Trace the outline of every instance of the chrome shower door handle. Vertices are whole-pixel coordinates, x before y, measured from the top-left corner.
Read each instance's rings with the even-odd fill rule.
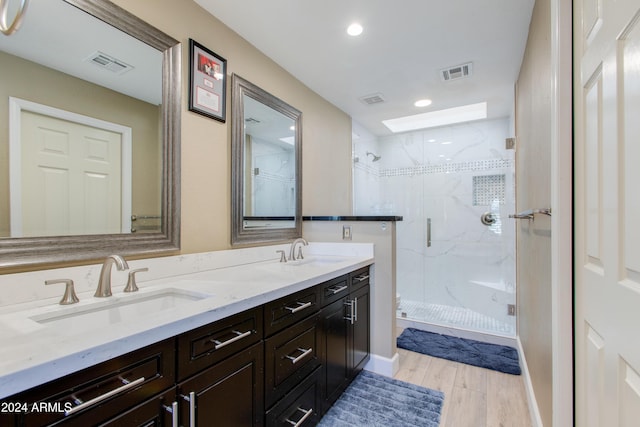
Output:
[[[431,247],[431,242],[432,244],[431,237],[431,218],[427,218],[427,238],[426,245],[427,247]]]

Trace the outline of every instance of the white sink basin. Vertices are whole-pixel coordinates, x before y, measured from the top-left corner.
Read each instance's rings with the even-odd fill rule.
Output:
[[[295,268],[308,267],[312,268],[315,267],[325,267],[334,264],[339,263],[344,261],[344,258],[339,257],[323,256],[311,256],[306,258],[298,260],[292,261],[272,263],[268,264],[268,267],[283,270],[287,270],[291,268]]]
[[[335,257],[315,257],[310,257],[299,260],[290,261],[285,265],[292,266],[317,265],[319,266],[324,265],[329,265],[345,261],[343,258]]]
[[[29,318],[40,324],[60,329],[70,333],[100,328],[123,322],[134,322],[138,319],[166,310],[207,298],[212,295],[190,292],[178,289],[164,289],[136,295],[129,295],[122,297],[107,297],[104,302],[98,302],[89,306],[79,307],[73,307],[33,316]]]

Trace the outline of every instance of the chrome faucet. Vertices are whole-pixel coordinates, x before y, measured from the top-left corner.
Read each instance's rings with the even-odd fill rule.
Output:
[[[101,271],[97,289],[94,295],[96,297],[108,297],[112,295],[111,286],[111,275],[112,265],[116,264],[117,270],[122,271],[128,269],[129,267],[125,259],[119,255],[109,255],[104,262]]]
[[[303,244],[301,245],[307,246],[308,242],[303,238],[296,238],[292,243],[290,249],[289,260],[294,261],[297,259],[295,253],[295,249],[298,243]],[[302,252],[302,247],[299,248],[298,256],[299,260],[304,258]]]

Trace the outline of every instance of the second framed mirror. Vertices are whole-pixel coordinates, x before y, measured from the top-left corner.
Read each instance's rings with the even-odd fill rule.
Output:
[[[231,245],[248,245],[254,243],[281,241],[301,236],[301,182],[302,112],[252,83],[235,74],[232,77],[232,208]]]

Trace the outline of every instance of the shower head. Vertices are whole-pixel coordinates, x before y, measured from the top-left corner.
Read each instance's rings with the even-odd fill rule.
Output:
[[[381,159],[381,156],[375,155],[375,154],[371,152],[367,152],[366,154],[367,156],[370,155],[372,156],[372,162],[375,162]]]

